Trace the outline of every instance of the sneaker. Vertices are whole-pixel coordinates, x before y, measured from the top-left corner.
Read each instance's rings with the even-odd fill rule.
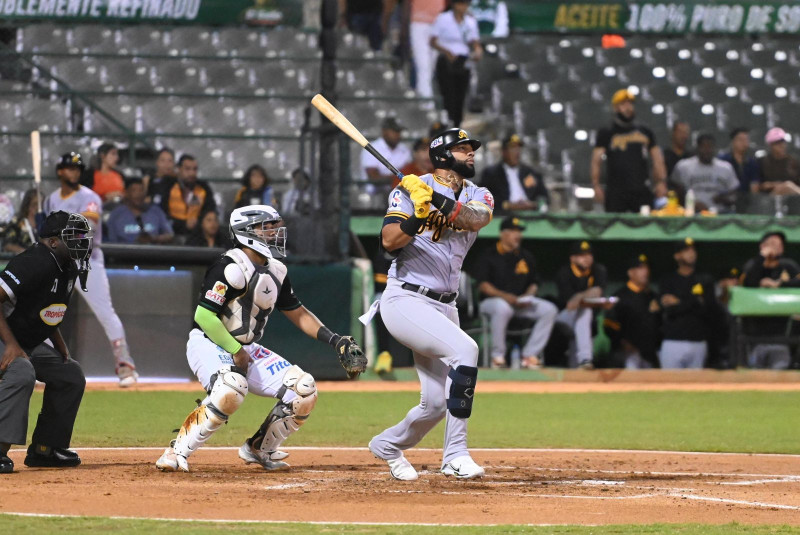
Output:
[[[480,466],[468,455],[464,455],[456,458],[444,465],[441,471],[446,476],[454,475],[458,479],[470,479],[482,477],[485,475],[485,470]]]
[[[532,356],[528,357],[522,357],[520,365],[521,365],[521,368],[528,369],[538,369],[542,367],[541,360],[536,356]]]
[[[494,356],[491,360],[491,368],[494,369],[504,368],[506,367],[506,363],[505,358],[504,356]]]
[[[54,467],[61,468],[77,466],[81,464],[80,458],[76,452],[63,448],[55,448],[42,445],[31,444],[28,448],[24,463],[27,467]]]
[[[14,463],[7,455],[3,454],[0,457],[0,474],[5,473],[12,473],[14,468]]]
[[[134,385],[137,383],[139,375],[131,365],[125,363],[121,363],[117,368],[116,373],[119,379],[119,386],[122,388],[126,388]]]
[[[374,450],[371,440],[368,447],[373,455],[378,459],[386,461],[390,469],[391,476],[395,479],[403,481],[413,481],[418,479],[418,473],[411,464],[404,456],[401,451],[399,458],[389,460],[381,458]]]
[[[587,370],[593,370],[596,368],[591,360],[585,360],[587,361],[583,361],[578,365],[578,369]]]
[[[246,464],[258,464],[267,470],[277,470],[289,468],[289,464],[280,460],[289,455],[284,452],[277,452],[264,453],[260,451],[254,451],[250,445],[247,441],[239,448],[238,455]],[[273,454],[276,455],[273,461]],[[282,458],[279,454],[283,454]]]
[[[378,374],[391,373],[392,369],[393,360],[391,354],[387,351],[383,351],[377,356],[373,371]]]

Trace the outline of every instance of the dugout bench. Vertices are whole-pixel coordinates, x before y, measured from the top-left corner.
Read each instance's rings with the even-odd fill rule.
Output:
[[[731,349],[734,359],[740,366],[747,366],[747,349],[749,345],[762,344],[787,344],[795,347],[791,367],[796,367],[800,362],[800,333],[793,334],[793,328],[800,319],[800,289],[788,288],[780,289],[733,287],[731,291],[731,296],[729,304],[729,311],[733,318],[730,335]],[[743,320],[749,317],[787,317],[786,328],[784,335],[762,335],[745,333],[743,327]]]

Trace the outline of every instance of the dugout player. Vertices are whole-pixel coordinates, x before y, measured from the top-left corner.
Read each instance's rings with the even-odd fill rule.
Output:
[[[235,209],[230,216],[230,236],[238,244],[215,261],[206,273],[187,346],[187,356],[190,367],[209,395],[187,417],[176,438],[155,463],[161,471],[189,471],[188,458],[238,409],[249,391],[260,396],[278,398],[276,404],[256,433],[241,446],[238,456],[247,464],[256,463],[268,470],[289,467],[283,460],[288,454],[278,450],[281,444],[305,422],[317,400],[315,380],[310,374],[259,344],[270,313],[277,309],[307,335],[332,345],[345,369],[352,378],[364,371],[367,361],[361,349],[350,336],[341,336],[330,331],[316,316],[303,306],[295,295],[287,274],[287,267],[273,256],[273,252],[285,256],[286,227],[277,211],[269,205],[252,205]]]
[[[696,273],[697,252],[693,238],[686,238],[675,245],[674,257],[678,267],[677,271],[665,277],[659,285],[661,296],[660,300],[663,310],[663,329],[664,339],[659,356],[661,368],[703,368],[708,354],[708,340],[711,334],[713,315],[719,311],[715,295],[715,285],[711,276]]]
[[[0,302],[3,312],[0,316],[0,425],[0,473],[12,473],[14,465],[7,453],[11,444],[26,444],[29,404],[36,380],[45,384],[42,408],[24,462],[29,467],[70,467],[80,465],[80,459],[75,452],[68,450],[74,424],[85,386],[85,379],[79,363],[72,360],[58,327],[63,320],[77,276],[84,292],[92,247],[92,230],[85,216],[60,211],[50,214],[43,222],[39,241],[11,260],[0,274]]]
[[[475,176],[474,155],[481,142],[470,138],[465,130],[454,128],[445,131],[431,141],[429,153],[434,167],[433,173],[421,176],[409,175],[390,193],[381,233],[381,246],[394,258],[389,272],[386,290],[361,321],[369,321],[379,308],[385,325],[394,338],[411,349],[421,385],[421,400],[400,423],[385,430],[370,441],[369,449],[375,456],[388,462],[392,477],[401,480],[414,480],[419,477],[416,471],[402,452],[414,446],[446,416],[442,473],[466,479],[484,476],[484,470],[470,457],[467,447],[467,423],[471,413],[477,374],[478,346],[460,327],[455,303],[460,272],[465,255],[476,239],[478,231],[490,222],[494,203],[491,193],[467,180]]]
[[[612,309],[606,312],[604,320],[604,330],[611,340],[614,351],[622,355],[626,369],[642,369],[658,367],[658,350],[660,339],[660,316],[661,310],[658,300],[658,295],[650,287],[650,271],[648,259],[645,254],[637,254],[628,263],[628,282],[614,294],[619,300]]]
[[[136,384],[138,376],[134,362],[130,354],[122,322],[115,311],[111,300],[109,283],[104,263],[104,257],[100,247],[94,247],[92,254],[92,268],[88,276],[89,291],[81,294],[102,326],[111,344],[115,363],[115,370],[119,380],[119,385],[124,388]],[[79,183],[84,164],[80,153],[70,152],[62,155],[56,166],[56,171],[61,187],[45,198],[44,207],[45,213],[61,210],[84,215],[90,222],[94,231],[94,242],[97,246],[101,241],[102,202],[97,193]]]

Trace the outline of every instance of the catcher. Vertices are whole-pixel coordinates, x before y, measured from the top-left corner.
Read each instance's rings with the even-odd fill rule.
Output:
[[[230,216],[230,235],[238,245],[220,257],[206,273],[187,346],[187,356],[190,367],[209,395],[187,417],[176,437],[155,464],[162,471],[189,471],[188,458],[239,408],[248,392],[279,400],[258,430],[239,448],[239,456],[246,464],[257,463],[269,471],[290,466],[282,460],[289,455],[277,448],[306,421],[318,398],[314,377],[257,343],[261,337],[269,315],[276,308],[283,312],[304,333],[334,347],[341,362],[351,379],[365,370],[367,359],[352,337],[335,334],[321,323],[317,317],[302,305],[292,290],[285,265],[273,257],[273,252],[285,257],[286,229],[278,212],[269,205],[253,205],[235,209]]]

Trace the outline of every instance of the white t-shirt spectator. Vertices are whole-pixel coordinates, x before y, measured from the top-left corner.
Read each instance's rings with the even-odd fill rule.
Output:
[[[700,162],[699,157],[695,156],[687,159],[680,160],[676,165],[671,176],[672,180],[683,187],[687,192],[690,188],[694,191],[696,200],[710,207],[719,207],[713,198],[718,195],[728,193],[738,188],[739,181],[731,164],[715,157],[709,165]]]
[[[479,40],[479,30],[477,20],[472,16],[467,13],[460,24],[456,22],[454,14],[450,9],[442,13],[437,17],[432,30],[432,36],[437,38],[438,45],[446,49],[456,56],[469,56],[471,50],[469,46],[470,42]]]
[[[390,148],[384,139],[381,137],[370,144],[393,165],[398,169],[403,167],[412,160],[412,154],[410,149],[402,143],[398,143],[394,149]],[[374,168],[378,169],[380,174],[390,174],[376,158],[366,151],[362,151],[361,158],[361,179],[368,180],[367,168]]]

